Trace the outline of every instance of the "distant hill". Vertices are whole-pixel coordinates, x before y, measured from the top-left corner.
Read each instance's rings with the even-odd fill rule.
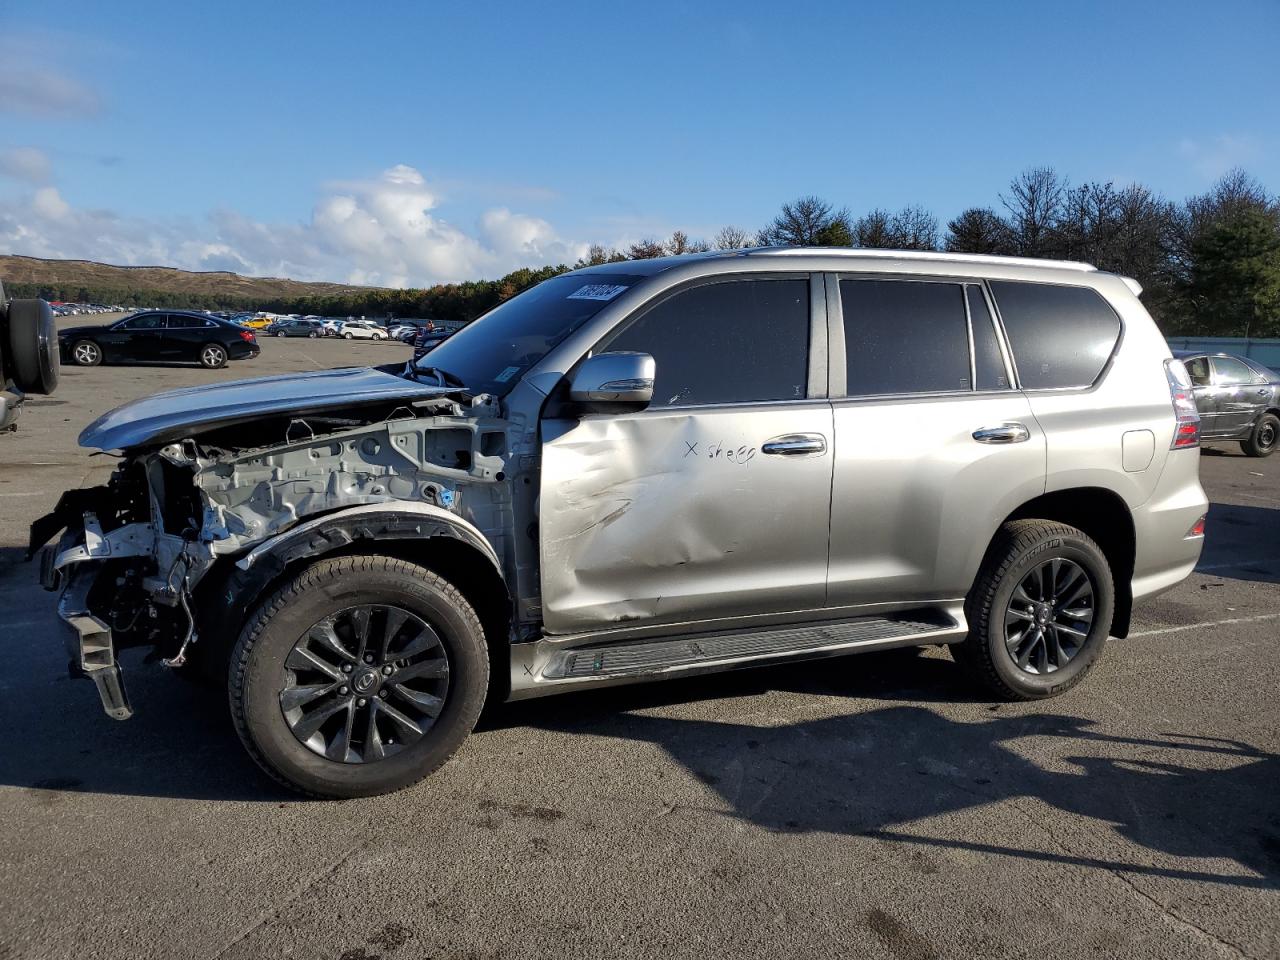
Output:
[[[0,254],[0,279],[8,297],[114,305],[131,308],[162,308],[220,310],[265,310],[280,313],[313,313],[325,316],[361,316],[395,318],[429,318],[446,321],[469,322],[510,297],[546,279],[570,269],[566,265],[516,269],[499,279],[436,284],[428,288],[399,289],[240,276],[230,272],[195,272],[166,267],[125,267],[80,260],[55,260]]]
[[[9,296],[43,296],[47,299],[165,306],[234,307],[251,307],[261,303],[316,297],[363,295],[382,289],[324,282],[306,282],[287,279],[248,277],[225,271],[197,272],[158,266],[119,266],[83,260],[53,260],[24,256],[0,254],[0,282],[4,283]]]

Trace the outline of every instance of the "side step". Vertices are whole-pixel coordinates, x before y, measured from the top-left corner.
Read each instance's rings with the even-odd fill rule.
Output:
[[[855,649],[908,645],[942,639],[953,639],[965,629],[956,619],[939,613],[923,616],[915,614],[881,618],[865,618],[745,632],[706,634],[680,638],[576,648],[554,652],[546,661],[538,679],[545,681],[577,681],[631,677],[639,680],[648,675],[731,667],[758,661],[838,653]]]

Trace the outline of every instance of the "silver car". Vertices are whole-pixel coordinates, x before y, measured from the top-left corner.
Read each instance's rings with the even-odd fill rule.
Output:
[[[1176,351],[1174,355],[1183,361],[1193,386],[1195,399],[1202,420],[1201,435],[1204,442],[1238,441],[1246,455],[1266,458],[1275,451],[1280,435],[1280,375],[1249,359],[1225,353],[1206,354],[1188,351]]]
[[[486,698],[515,698],[900,646],[941,644],[998,698],[1029,700],[1057,695],[1077,684],[1098,660],[1108,636],[1125,637],[1133,605],[1182,581],[1200,557],[1207,503],[1198,478],[1199,421],[1189,379],[1139,301],[1136,282],[1073,263],[860,250],[756,249],[611,264],[559,275],[507,301],[404,368],[342,369],[206,386],[142,399],[103,415],[80,435],[84,446],[123,453],[110,485],[71,492],[32,528],[32,549],[42,546],[42,578],[58,600],[76,670],[93,679],[109,715],[131,715],[116,654],[124,646],[155,645],[173,670],[200,670],[227,687],[233,717],[247,750],[278,780],[310,794],[335,797],[371,795],[413,784],[448,759],[471,729]]]

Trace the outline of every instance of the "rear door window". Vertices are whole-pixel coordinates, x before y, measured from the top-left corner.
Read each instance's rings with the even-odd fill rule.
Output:
[[[806,397],[810,320],[809,280],[805,279],[737,279],[700,285],[675,294],[645,312],[600,348],[609,351],[638,351],[654,356],[656,368],[653,407],[796,400]]]
[[[840,284],[846,353],[847,395],[860,396],[967,391],[972,389],[964,284],[950,282],[866,279],[841,279]]]
[[[1212,362],[1215,373],[1216,382],[1221,385],[1236,385],[1260,382],[1261,378],[1247,365],[1239,360],[1227,357],[1213,357]]]
[[[1096,291],[1086,287],[1010,281],[991,281],[990,286],[1012,350],[1023,389],[1084,388],[1093,384],[1106,366],[1120,335],[1120,318]]]

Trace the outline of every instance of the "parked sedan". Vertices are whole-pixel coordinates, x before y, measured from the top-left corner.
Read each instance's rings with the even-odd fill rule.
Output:
[[[276,322],[267,328],[267,333],[276,337],[300,337],[317,338],[321,336],[321,324],[317,321],[306,319],[295,319]]]
[[[1190,376],[1201,421],[1201,438],[1203,442],[1238,441],[1247,455],[1264,458],[1274,452],[1280,437],[1280,376],[1251,360],[1223,353],[1208,354],[1176,350],[1175,355],[1182,360]]]
[[[90,367],[104,362],[196,362],[207,368],[220,368],[229,361],[256,357],[261,351],[254,332],[229,321],[199,313],[171,311],[143,311],[106,326],[87,326],[68,328],[58,332],[61,361]]]

